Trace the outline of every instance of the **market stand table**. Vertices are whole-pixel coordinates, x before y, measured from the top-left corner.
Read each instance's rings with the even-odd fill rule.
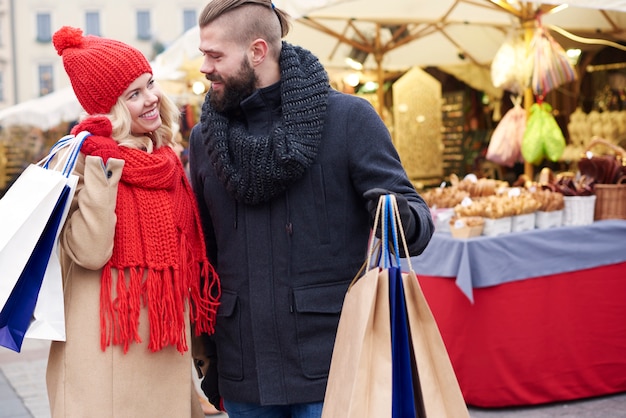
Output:
[[[574,226],[519,232],[493,237],[479,237],[461,240],[442,232],[435,233],[429,245],[422,255],[412,258],[412,263],[439,327],[467,403],[479,407],[498,407],[530,405],[598,396],[626,391],[626,220],[602,220],[586,226]]]

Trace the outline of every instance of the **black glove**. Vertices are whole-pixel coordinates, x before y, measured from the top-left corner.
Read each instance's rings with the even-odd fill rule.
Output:
[[[219,392],[218,379],[217,356],[209,356],[208,368],[204,377],[201,383],[201,388],[204,393],[211,404],[220,411],[224,411],[223,400]]]
[[[415,224],[414,217],[407,200],[403,195],[394,193],[388,190],[380,188],[375,188],[367,191],[362,195],[367,201],[367,208],[370,213],[371,219],[371,224],[373,225],[380,196],[392,194],[395,196],[402,224],[407,240],[415,234]],[[381,225],[379,224],[375,234],[380,240],[381,236]],[[400,240],[398,245],[402,246]],[[402,248],[400,253],[403,253]],[[390,240],[392,239],[390,234]]]

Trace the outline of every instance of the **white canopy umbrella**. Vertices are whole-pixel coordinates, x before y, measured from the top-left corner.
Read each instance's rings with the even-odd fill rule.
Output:
[[[601,9],[619,11],[626,12],[626,1],[622,0],[570,0],[566,2],[561,1],[549,0],[543,0],[542,3],[558,5],[566,3],[570,6],[586,8],[597,8]]]
[[[561,28],[580,36],[618,41],[626,41],[626,1],[606,0],[581,0],[569,2],[569,7],[556,1],[529,2],[514,0],[439,0],[435,2],[428,0],[395,0],[386,2],[377,0],[351,0],[336,2],[328,2],[327,6],[314,10],[298,19],[287,39],[309,48],[330,66],[345,65],[344,60],[353,46],[370,54],[365,65],[375,66],[377,59],[382,60],[385,68],[404,68],[408,66],[434,66],[467,62],[489,64],[495,52],[512,29],[527,24],[533,26],[540,15],[544,26]]]
[[[76,120],[83,111],[82,107],[77,100],[71,87],[67,87],[38,98],[29,100],[7,108],[0,111],[0,126],[19,125],[29,125],[37,127],[45,131],[59,125],[61,123]]]
[[[583,49],[591,46],[562,36],[570,33],[579,37],[616,41],[626,40],[626,2],[611,0],[577,0],[577,7],[511,0],[395,0],[391,1],[369,0],[352,0],[337,3],[315,10],[298,19],[286,40],[309,49],[318,56],[327,67],[345,66],[345,59],[356,50],[362,51],[366,57],[363,66],[378,71],[379,82],[384,79],[384,70],[405,70],[413,66],[445,66],[471,63],[487,69],[494,55],[514,29],[527,31],[535,27],[538,16],[545,27],[560,29],[552,35],[565,47],[574,46]],[[384,103],[380,97],[379,104]]]

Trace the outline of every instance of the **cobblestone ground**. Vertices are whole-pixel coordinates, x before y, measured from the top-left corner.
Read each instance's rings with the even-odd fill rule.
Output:
[[[0,410],[0,418],[49,418],[50,415],[45,382],[45,374],[49,342],[31,339],[26,339],[20,353],[17,353],[0,346],[0,402],[2,406]]]
[[[45,384],[45,373],[49,343],[45,341],[26,339],[20,353],[16,353],[0,346],[0,418],[50,418],[48,402]],[[585,400],[532,407],[496,409],[469,408],[470,418],[622,418],[626,418],[626,393]],[[227,418],[226,414],[210,416],[214,418]]]

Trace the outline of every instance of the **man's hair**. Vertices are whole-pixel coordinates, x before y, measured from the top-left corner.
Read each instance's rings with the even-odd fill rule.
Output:
[[[281,48],[281,39],[288,34],[290,27],[290,16],[285,12],[275,7],[270,0],[212,0],[205,7],[198,18],[199,27],[203,28],[219,18],[221,23],[226,23],[227,27],[236,28],[232,30],[233,41],[241,45],[248,43],[258,38],[264,39],[277,59]]]

